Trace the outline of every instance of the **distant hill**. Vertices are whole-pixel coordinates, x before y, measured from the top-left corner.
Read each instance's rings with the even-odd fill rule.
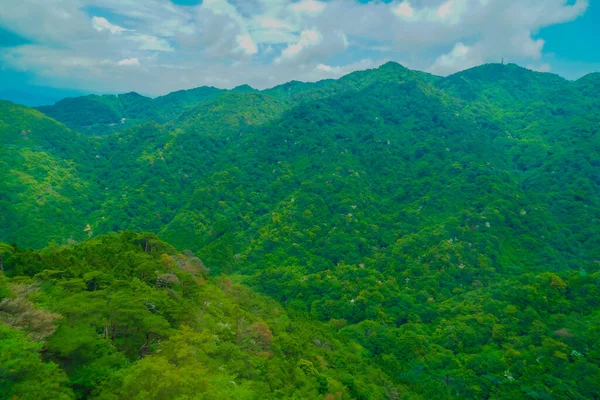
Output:
[[[440,88],[457,97],[467,100],[489,102],[502,107],[514,107],[519,104],[535,102],[555,90],[567,84],[567,80],[555,74],[535,72],[518,66],[514,64],[487,64],[450,75],[439,83]]]
[[[90,95],[81,97],[65,98],[50,106],[43,106],[37,107],[38,110],[72,128],[86,133],[99,134],[116,131],[136,124],[151,121],[163,123],[176,116],[188,108],[201,103],[215,98],[226,91],[211,87],[203,87],[194,89],[177,91],[154,99],[146,97],[134,92],[116,95]]]
[[[173,92],[153,99],[138,94],[134,92],[116,95],[92,95],[62,99],[53,105],[36,107],[38,110],[74,129],[91,134],[99,134],[118,131],[133,125],[150,121],[164,123],[177,116],[184,111],[208,101],[212,100],[225,93],[256,93],[260,91],[247,85],[241,85],[229,91],[212,87],[201,87]],[[434,81],[439,78],[421,72],[411,71],[396,63],[387,63],[379,68],[377,76],[369,71],[359,71],[348,75],[338,80],[325,80],[313,83],[299,82],[291,82],[264,90],[264,94],[282,99],[288,102],[296,103],[325,97],[351,90],[359,90],[378,80],[399,76],[403,78],[418,77],[427,81]]]

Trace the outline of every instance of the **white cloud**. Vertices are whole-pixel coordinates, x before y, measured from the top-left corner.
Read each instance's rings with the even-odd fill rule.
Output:
[[[316,71],[329,73],[333,73],[337,71],[338,69],[339,68],[335,68],[328,65],[322,64],[318,64],[315,68]]]
[[[297,32],[299,28],[296,23],[288,19],[282,19],[269,15],[261,15],[249,21],[248,20],[247,29],[252,32],[253,39],[263,44],[273,44],[290,43],[295,41]]]
[[[551,65],[547,63],[543,63],[538,65],[533,65],[531,64],[526,67],[528,69],[539,72],[545,72],[543,73],[549,72],[552,70]]]
[[[459,23],[464,14],[467,12],[468,2],[467,0],[449,0],[438,7],[437,11],[437,16],[443,21],[447,23],[454,24]],[[488,2],[479,0],[479,5],[486,5]]]
[[[282,50],[280,56],[274,59],[274,64],[288,64],[293,63],[302,66],[305,64],[312,64],[313,66],[330,57],[332,57],[344,52],[348,48],[349,44],[348,40],[344,32],[339,31],[322,33],[318,30],[314,28],[302,31],[299,38]]]
[[[110,23],[106,18],[94,16],[91,20],[93,28],[99,32],[103,32],[106,31],[114,35],[121,35],[128,40],[138,43],[138,50],[161,51],[170,52],[174,50],[167,40],[152,35],[136,33],[134,29],[127,29],[115,24]],[[170,26],[174,24],[169,21]]]
[[[179,19],[168,19],[159,22],[154,28],[154,33],[159,36],[164,37],[175,37],[178,33],[188,34],[192,34],[194,31],[194,26],[191,24]]]
[[[438,7],[437,15],[443,19],[444,19],[448,18],[450,14],[454,4],[454,0],[450,0]]]
[[[76,38],[80,40],[85,40],[97,35],[97,31],[92,28],[88,17],[77,5],[74,0],[48,3],[34,0],[1,0],[0,27],[6,30],[31,40],[49,45],[61,45],[67,40]]]
[[[250,35],[246,34],[236,35],[236,40],[238,44],[238,49],[246,54],[250,55],[255,54],[259,51],[255,43],[252,39]]]
[[[276,63],[279,63],[292,60],[298,56],[301,52],[308,48],[316,45],[320,43],[323,38],[321,34],[318,30],[314,29],[309,29],[301,32],[299,40],[295,43],[291,44],[286,48],[282,52],[280,57],[275,60]]]
[[[226,0],[204,0],[201,6],[202,9],[211,11],[217,15],[224,15],[228,17],[239,25],[241,26],[245,26],[245,21],[242,15],[238,12],[237,8]]]
[[[400,18],[406,21],[413,22],[423,22],[451,24],[455,24],[459,22],[462,15],[467,11],[467,7],[469,2],[473,3],[477,2],[482,5],[486,0],[448,0],[440,4],[434,4],[430,6],[426,6],[419,8],[415,8],[410,4],[408,0],[404,0],[398,4],[393,4],[391,7],[392,12]]]
[[[128,39],[139,44],[138,50],[142,50],[157,51],[170,52],[174,51],[173,47],[169,43],[167,40],[153,36],[142,34],[137,34],[129,37]]]
[[[325,8],[325,4],[322,2],[314,0],[302,0],[291,4],[290,8],[297,13],[320,14]]]
[[[92,19],[92,25],[94,29],[100,32],[107,31],[113,34],[120,34],[123,32],[129,31],[129,29],[124,28],[120,26],[110,23],[106,18],[94,16]]]
[[[257,87],[263,87],[294,79],[313,80],[339,76],[356,69],[374,66],[384,59],[409,60],[409,67],[445,75],[484,62],[499,61],[502,57],[541,69],[551,61],[554,70],[566,70],[544,52],[544,27],[574,20],[586,11],[589,0],[423,0],[374,1],[366,3],[344,0],[204,0],[200,6],[179,7],[166,0],[2,0],[0,27],[30,40],[33,44],[0,48],[0,63],[3,67],[29,72],[41,84],[101,91],[138,91],[155,94],[206,84],[233,86],[244,83]],[[141,68],[127,68],[121,62],[136,59]],[[360,61],[366,57],[374,61]]]
[[[261,17],[257,19],[258,24],[263,28],[278,29],[292,30],[294,28],[290,24],[284,21],[278,19],[266,17]]]
[[[429,72],[440,75],[447,75],[457,71],[466,69],[482,63],[482,60],[479,55],[477,49],[472,48],[460,42],[458,42],[449,53],[439,56],[435,61],[433,65],[429,68]]]
[[[124,59],[117,62],[118,65],[125,66],[139,66],[140,64],[139,60],[136,58],[127,58],[129,59]]]
[[[533,39],[529,32],[522,31],[513,35],[510,39],[510,44],[515,51],[516,54],[520,56],[537,59],[541,57],[542,52],[545,42],[543,39]]]
[[[401,17],[407,18],[411,18],[414,16],[415,12],[414,8],[412,7],[408,1],[402,1],[401,3],[396,6],[392,8],[393,13]]]

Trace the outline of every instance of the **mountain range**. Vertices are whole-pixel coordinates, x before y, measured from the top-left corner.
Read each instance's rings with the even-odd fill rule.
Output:
[[[198,313],[203,304],[185,296],[184,279],[207,281],[202,290],[223,302],[231,302],[231,280],[245,296],[261,298],[253,323],[265,323],[272,335],[296,332],[318,350],[305,357],[300,349],[291,357],[299,370],[294,389],[236,370],[248,391],[204,398],[258,398],[267,391],[275,398],[594,398],[600,391],[599,293],[600,239],[600,73],[573,81],[507,64],[488,64],[445,77],[410,70],[394,62],[380,67],[314,83],[292,82],[262,91],[244,85],[231,90],[203,87],[175,92],[153,99],[134,93],[66,98],[51,106],[27,107],[0,100],[0,240],[11,246],[5,272],[17,284],[23,276],[65,289],[65,278],[83,281],[73,293],[94,293],[85,275],[99,269],[126,281],[134,275],[154,290],[173,290]],[[158,346],[161,338],[182,341],[189,315],[163,316],[179,334],[162,331],[130,343],[112,339],[140,380],[144,360],[159,356],[131,351],[136,346]],[[76,397],[144,398],[126,378],[105,381],[106,392],[94,392],[97,383],[78,388],[55,339],[47,339],[57,355],[51,360],[64,369]],[[137,271],[133,253],[178,278],[166,285]],[[252,354],[268,350],[277,366],[289,356],[285,347],[243,345],[235,334],[228,342]],[[193,253],[211,273],[172,272],[175,264],[188,265]],[[285,328],[273,319],[273,308],[281,308],[290,322]],[[51,310],[55,288],[36,299]],[[332,358],[336,348],[359,349],[360,361],[343,351]],[[197,368],[168,359],[169,368]],[[101,333],[102,324],[77,316]],[[116,273],[119,258],[125,258],[122,277]],[[323,330],[325,336],[311,337],[310,329]],[[148,237],[162,250],[147,249]],[[256,335],[267,333],[262,325],[255,325]],[[210,372],[214,366],[206,358],[201,361]],[[234,310],[223,314],[237,322]],[[53,313],[69,313],[57,306]]]

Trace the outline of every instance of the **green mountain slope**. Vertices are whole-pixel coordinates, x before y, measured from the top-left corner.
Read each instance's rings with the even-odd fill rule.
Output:
[[[339,80],[279,87],[263,92],[227,93],[188,109],[162,126],[154,123],[139,125],[99,140],[95,145],[99,158],[81,167],[100,190],[89,194],[94,211],[87,218],[94,234],[120,229],[154,230],[175,244],[199,250],[207,260],[218,247],[215,266],[237,270],[246,268],[244,263],[269,257],[274,264],[299,264],[321,270],[342,260],[353,263],[373,260],[390,271],[425,262],[430,267],[441,262],[424,256],[421,248],[436,249],[449,239],[470,243],[470,248],[442,257],[443,263],[485,265],[498,269],[517,267],[558,269],[599,258],[593,230],[586,222],[598,220],[598,183],[593,171],[597,163],[596,100],[593,76],[572,83],[550,74],[540,74],[511,65],[486,65],[443,79],[410,70],[391,62],[377,69],[353,73]],[[475,98],[460,98],[460,91],[471,86]]]
[[[597,160],[595,93],[592,77],[572,84],[553,75],[536,73],[511,65],[488,65],[442,79],[389,63],[376,70],[357,72],[338,80],[304,85],[291,103],[279,87],[266,92],[227,93],[188,109],[162,126],[155,123],[135,126],[95,142],[96,160],[85,159],[78,165],[101,191],[91,192],[91,228],[96,234],[117,229],[155,230],[174,243],[200,250],[211,243],[210,233],[225,220],[233,236],[224,235],[232,242],[224,246],[236,254],[253,254],[264,246],[258,236],[272,230],[279,242],[285,237],[268,217],[293,198],[305,196],[325,205],[321,211],[305,209],[291,215],[285,225],[291,235],[287,245],[303,250],[302,264],[340,261],[358,262],[374,258],[375,248],[383,248],[386,266],[397,262],[392,250],[413,234],[429,248],[439,243],[438,235],[456,238],[458,232],[471,239],[473,261],[483,256],[494,267],[514,265],[533,267],[551,260],[553,269],[564,268],[574,256],[590,261],[598,257],[597,249],[582,245],[582,240],[596,240],[593,233],[580,226],[598,217],[597,178],[593,173]],[[337,249],[326,234],[334,229],[347,244]],[[456,97],[465,84],[480,94],[474,99]],[[292,249],[283,246],[274,262],[285,263]],[[317,225],[303,214],[306,210],[320,214]],[[300,233],[315,228],[316,236]],[[423,259],[416,253],[408,258]]]
[[[17,242],[21,245],[40,245],[39,239],[44,237],[45,241],[73,239],[80,240],[84,237],[85,221],[83,216],[91,210],[88,197],[94,186],[82,173],[82,166],[94,157],[92,145],[79,134],[70,130],[57,122],[28,107],[14,105],[8,102],[0,102],[0,215],[2,226],[2,240],[9,242]],[[21,235],[23,231],[36,232],[30,238]]]

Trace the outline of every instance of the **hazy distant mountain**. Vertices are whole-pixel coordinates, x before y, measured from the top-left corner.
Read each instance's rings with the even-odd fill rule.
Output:
[[[12,87],[0,87],[0,100],[5,100],[29,106],[38,106],[52,104],[66,97],[80,96],[84,94],[84,92],[75,90],[50,88],[49,87],[26,85],[21,85],[17,88]]]

